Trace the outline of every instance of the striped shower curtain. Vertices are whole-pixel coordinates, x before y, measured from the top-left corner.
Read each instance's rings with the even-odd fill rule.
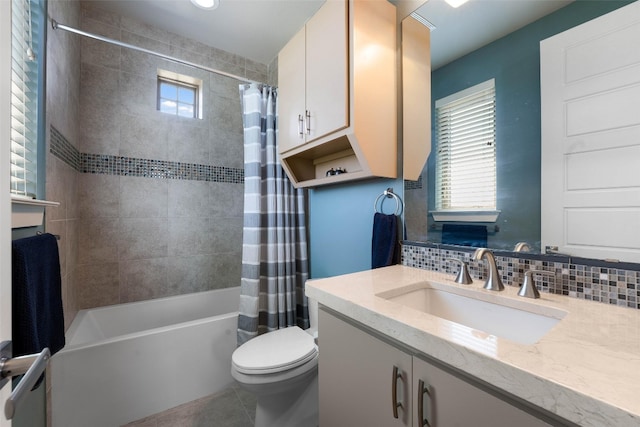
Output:
[[[244,139],[244,215],[241,290],[237,336],[239,345],[262,333],[294,325],[305,329],[309,327],[307,299],[304,294],[304,285],[308,275],[306,223],[306,191],[294,188],[282,168],[277,155],[276,107],[277,93],[275,89],[265,85],[240,85],[243,113]]]

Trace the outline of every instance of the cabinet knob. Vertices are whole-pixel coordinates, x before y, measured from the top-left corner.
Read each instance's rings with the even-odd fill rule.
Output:
[[[398,367],[394,365],[392,375],[392,401],[393,417],[398,420],[398,408],[402,408],[402,403],[397,401],[397,385],[398,379],[402,378],[401,372],[400,374]]]
[[[421,427],[425,426],[430,427],[432,426],[426,417],[425,419],[424,412],[424,397],[425,393],[430,399],[431,395],[428,386],[425,386],[424,380],[418,380],[418,393],[417,397],[418,401],[418,426]]]

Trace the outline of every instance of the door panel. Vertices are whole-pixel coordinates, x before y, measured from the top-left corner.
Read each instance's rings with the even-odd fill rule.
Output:
[[[411,369],[412,361],[410,355],[329,314],[321,309],[319,315],[319,392],[320,425],[332,427],[379,426],[391,427],[411,426]],[[402,403],[402,407],[398,409],[398,418],[393,418],[392,396],[393,366],[398,367],[397,392],[397,401]]]
[[[542,246],[558,246],[561,252],[583,257],[617,259],[640,263],[640,169],[636,166],[640,153],[640,51],[637,46],[640,39],[640,2],[636,2],[541,42],[542,160]]]
[[[413,388],[413,394],[417,399],[421,397],[423,401],[423,420],[427,420],[431,426],[448,427],[477,426],[499,426],[542,427],[549,426],[549,424],[495,396],[474,386],[451,374],[419,358],[414,357],[413,366],[414,375]],[[417,410],[414,409],[414,426],[420,426]],[[418,386],[421,379],[427,392],[422,393]],[[414,408],[418,407],[418,403],[414,403]]]
[[[278,55],[278,136],[279,152],[283,153],[305,142],[304,135],[299,133],[302,129],[297,117],[305,113],[305,29],[303,28],[287,43]]]
[[[307,137],[308,142],[348,126],[348,108],[349,104],[348,91],[348,33],[347,10],[348,1],[330,1],[325,3],[309,21],[306,26],[306,104],[310,114],[310,133]]]
[[[0,181],[5,184],[4,190],[0,192],[0,252],[0,341],[11,340],[11,223],[10,219],[11,208],[8,184],[10,180],[10,158],[9,154],[10,128],[10,101],[11,61],[1,61],[0,70],[0,125],[0,141],[4,141],[0,150]],[[11,58],[11,1],[0,1],[0,58]],[[11,391],[8,384],[0,390],[0,401],[3,407]],[[0,415],[0,427],[11,427],[11,422],[6,420],[4,415]]]

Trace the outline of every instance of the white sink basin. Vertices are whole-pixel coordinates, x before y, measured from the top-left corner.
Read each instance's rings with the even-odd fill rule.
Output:
[[[525,300],[516,300],[502,296],[496,293],[489,293],[469,288],[461,288],[433,283],[423,283],[379,294],[377,296],[412,309],[418,310],[501,338],[505,338],[523,344],[534,344],[558,323],[567,313],[561,310],[532,303]]]

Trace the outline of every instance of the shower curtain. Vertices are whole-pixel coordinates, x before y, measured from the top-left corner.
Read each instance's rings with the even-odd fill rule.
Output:
[[[262,333],[290,326],[299,326],[304,329],[309,327],[307,299],[304,294],[304,285],[308,275],[306,217],[306,190],[295,189],[284,172],[277,156],[277,132],[276,128],[277,94],[276,89],[265,85],[239,85],[242,102],[244,134],[244,215],[241,290],[237,336],[239,345]]]

